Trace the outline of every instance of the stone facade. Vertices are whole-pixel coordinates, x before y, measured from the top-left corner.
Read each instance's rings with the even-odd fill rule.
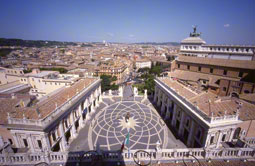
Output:
[[[156,82],[154,98],[154,103],[159,107],[161,111],[161,115],[165,120],[167,124],[172,128],[188,147],[196,147],[194,148],[203,147],[207,147],[216,148],[220,147],[222,142],[232,141],[235,130],[240,122],[238,119],[238,115],[234,116],[214,117],[210,117],[206,116],[195,106],[186,99],[178,94],[175,90],[172,89],[161,81],[158,77],[155,81]]]
[[[7,126],[11,133],[14,139],[14,144],[19,148],[28,148],[31,152],[46,151],[61,151],[63,152],[68,149],[68,146],[73,139],[77,136],[77,134],[82,127],[84,127],[85,123],[90,120],[90,116],[95,113],[95,109],[99,104],[101,100],[101,90],[100,79],[98,79],[87,87],[85,87],[82,91],[76,92],[76,95],[71,98],[62,105],[58,106],[56,104],[56,109],[47,116],[42,119],[37,120],[29,119],[24,118],[22,119],[13,118],[9,117]]]

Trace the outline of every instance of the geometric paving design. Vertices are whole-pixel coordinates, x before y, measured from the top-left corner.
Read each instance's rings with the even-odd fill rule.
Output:
[[[161,149],[164,142],[164,128],[160,122],[160,117],[147,106],[139,102],[133,101],[120,101],[105,108],[105,110],[101,111],[95,120],[92,129],[92,142],[94,147],[97,147],[99,145],[102,150],[120,150],[121,147],[128,132],[128,130],[122,126],[120,122],[126,115],[129,112],[131,118],[135,120],[136,124],[134,127],[130,128],[129,147],[131,149],[155,149],[157,141],[160,141]]]

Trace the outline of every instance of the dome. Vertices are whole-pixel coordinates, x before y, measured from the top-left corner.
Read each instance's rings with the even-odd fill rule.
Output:
[[[206,42],[202,39],[199,37],[189,37],[181,41],[181,44],[206,44]]]

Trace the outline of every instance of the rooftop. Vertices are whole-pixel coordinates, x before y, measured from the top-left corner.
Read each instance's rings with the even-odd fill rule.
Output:
[[[196,64],[200,64],[216,66],[229,67],[236,68],[249,69],[254,70],[255,68],[255,61],[236,60],[222,59],[210,58],[194,57],[188,56],[184,56],[180,55],[177,59],[178,62],[192,63]]]
[[[80,80],[75,83],[70,87],[67,87],[57,93],[56,93],[44,100],[38,103],[31,107],[16,108],[14,112],[9,115],[13,118],[19,118],[19,119],[24,117],[27,119],[42,119],[46,117],[55,110],[55,109],[63,104],[76,95],[77,92],[81,92],[82,90],[86,88],[96,80],[96,78],[86,78]]]
[[[211,74],[201,73],[190,71],[180,70],[176,69],[172,72],[170,72],[170,76],[176,78],[184,80],[198,82],[196,81],[203,80],[208,80],[209,82],[209,86],[218,87],[219,87],[219,85],[215,83],[220,79],[224,79],[236,81],[240,81],[240,79],[227,77],[214,75]]]
[[[170,78],[161,78],[160,80],[167,86],[174,90],[179,95],[183,97],[194,106],[196,107],[206,115],[209,117],[221,117],[225,115],[235,115],[239,113],[239,116],[241,120],[246,120],[255,119],[255,105],[239,99],[238,98],[224,97],[217,96],[217,95],[209,91],[204,91],[200,92],[190,86],[186,86],[178,81]]]
[[[206,42],[202,39],[199,37],[189,37],[181,41],[181,44],[205,44]]]

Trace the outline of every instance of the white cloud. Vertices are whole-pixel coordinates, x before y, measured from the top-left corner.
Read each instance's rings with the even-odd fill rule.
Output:
[[[230,27],[230,24],[224,24],[225,29],[226,28]]]
[[[108,36],[113,37],[115,35],[112,33],[107,33]]]
[[[129,35],[130,38],[134,38],[136,36],[132,34]]]

